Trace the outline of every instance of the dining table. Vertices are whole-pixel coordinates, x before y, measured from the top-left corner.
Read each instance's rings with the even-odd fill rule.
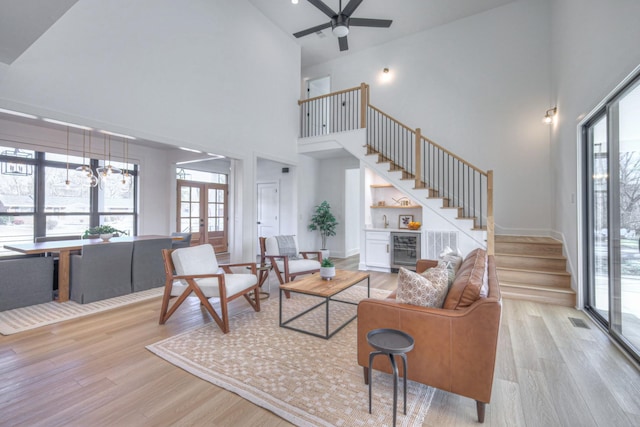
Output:
[[[3,248],[30,255],[45,254],[49,253],[58,255],[59,259],[58,270],[58,297],[56,301],[61,302],[65,302],[69,300],[70,282],[70,256],[72,252],[82,250],[83,246],[108,244],[112,242],[133,242],[137,241],[170,237],[173,240],[181,240],[182,236],[144,235],[139,236],[129,236],[113,237],[108,241],[104,242],[101,238],[52,241],[3,245]]]

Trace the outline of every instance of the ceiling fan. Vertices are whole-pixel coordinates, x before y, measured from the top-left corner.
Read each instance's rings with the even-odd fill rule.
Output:
[[[302,37],[322,30],[331,27],[333,33],[338,39],[340,51],[348,50],[348,43],[347,38],[350,26],[373,27],[382,27],[386,28],[390,27],[392,20],[357,18],[350,17],[363,0],[350,0],[348,4],[342,10],[342,1],[339,2],[339,13],[334,12],[330,7],[320,0],[309,0],[307,1],[331,18],[329,22],[297,32],[293,34],[296,38]]]

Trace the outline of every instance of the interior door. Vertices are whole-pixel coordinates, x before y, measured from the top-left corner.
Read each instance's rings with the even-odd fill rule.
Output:
[[[330,104],[326,98],[315,101],[309,108],[307,114],[309,123],[315,125],[312,135],[320,135],[330,133],[330,116],[331,118]],[[326,76],[324,77],[307,80],[307,99],[313,98],[329,94],[330,92],[330,76]]]
[[[177,232],[192,232],[192,243],[199,244],[209,243],[213,246],[216,253],[228,252],[228,184],[206,183],[182,180],[178,180],[177,185],[178,206],[177,219]]]
[[[276,182],[257,183],[257,231],[258,237],[269,237],[278,235],[280,231],[279,224],[279,184]]]

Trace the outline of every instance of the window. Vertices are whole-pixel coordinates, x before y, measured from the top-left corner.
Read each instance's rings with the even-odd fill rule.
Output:
[[[606,99],[604,107],[590,117],[583,126],[582,135],[585,164],[583,181],[587,190],[585,195],[586,217],[585,237],[587,258],[586,273],[586,297],[585,306],[608,330],[630,353],[640,360],[640,298],[637,290],[640,277],[640,73],[621,89]]]
[[[3,249],[2,245],[33,242],[36,236],[82,235],[89,227],[104,224],[111,225],[118,229],[128,231],[130,235],[136,235],[137,213],[137,188],[136,184],[137,166],[111,162],[115,167],[128,170],[129,178],[122,184],[122,175],[117,175],[100,187],[83,186],[83,175],[75,169],[85,163],[81,157],[71,156],[0,146],[0,256],[16,256],[15,252]],[[100,165],[100,161],[93,159],[89,164],[94,171]],[[64,185],[68,178],[71,186]]]

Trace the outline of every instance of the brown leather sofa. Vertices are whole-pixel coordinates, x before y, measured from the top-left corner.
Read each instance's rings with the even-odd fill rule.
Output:
[[[358,364],[364,368],[364,380],[368,382],[368,357],[373,348],[368,345],[366,336],[369,331],[379,328],[390,328],[402,330],[411,335],[415,341],[414,349],[408,353],[408,379],[476,400],[478,421],[484,422],[485,406],[490,402],[493,380],[497,345],[501,315],[501,296],[493,256],[487,256],[484,250],[476,249],[466,257],[455,276],[442,308],[430,308],[400,303],[395,300],[395,291],[386,300],[366,299],[360,302],[358,308]],[[391,373],[389,359],[377,358],[373,365],[373,369]],[[437,261],[418,260],[416,271],[420,272],[437,265]],[[488,292],[486,297],[479,296],[484,274],[488,276]]]

